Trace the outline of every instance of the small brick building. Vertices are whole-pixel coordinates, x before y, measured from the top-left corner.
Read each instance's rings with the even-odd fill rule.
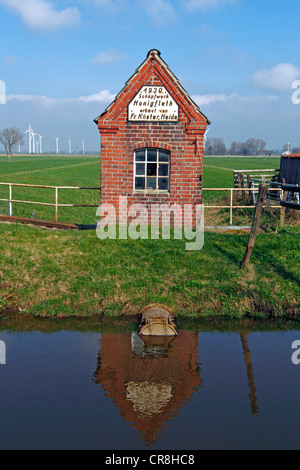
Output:
[[[162,59],[158,50],[151,50],[144,61],[127,82],[115,99],[95,121],[101,135],[101,203],[113,204],[118,211],[119,196],[127,196],[128,205],[142,204],[149,208],[154,204],[166,204],[170,206],[174,204],[200,204],[202,200],[202,175],[203,139],[209,121],[196,104],[189,96],[167,65]]]

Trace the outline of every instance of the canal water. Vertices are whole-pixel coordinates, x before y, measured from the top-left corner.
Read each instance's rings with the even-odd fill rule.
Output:
[[[30,449],[183,450],[218,449],[300,449],[300,328],[281,324],[278,328],[273,321],[269,328],[265,325],[229,326],[225,328],[180,325],[178,338],[142,341],[130,325],[102,325],[84,326],[83,322],[74,325],[68,322],[32,322],[24,326],[0,321],[0,449]]]

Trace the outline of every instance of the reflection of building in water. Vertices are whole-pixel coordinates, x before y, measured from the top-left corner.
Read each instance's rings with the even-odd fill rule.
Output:
[[[98,360],[98,365],[95,375],[95,381],[102,386],[108,397],[112,399],[124,418],[136,429],[141,433],[145,441],[149,445],[158,438],[165,423],[171,419],[184,406],[201,383],[198,359],[198,333],[194,331],[180,331],[176,338],[158,338],[150,337],[145,340],[134,334],[103,334],[101,338],[101,349]]]

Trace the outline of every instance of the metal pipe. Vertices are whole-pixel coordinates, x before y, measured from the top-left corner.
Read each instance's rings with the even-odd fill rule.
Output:
[[[232,225],[233,219],[233,192],[231,189],[230,194],[230,225]]]
[[[56,187],[55,190],[55,219],[57,223],[58,220],[58,187]]]
[[[9,185],[9,216],[12,216],[13,212],[12,211],[12,187],[13,186]]]

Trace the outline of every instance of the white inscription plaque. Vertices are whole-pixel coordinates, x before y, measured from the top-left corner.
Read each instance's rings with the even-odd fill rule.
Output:
[[[155,121],[174,122],[178,121],[179,115],[179,108],[177,104],[166,89],[165,87],[144,86],[138,93],[130,103],[128,109],[128,121]]]

